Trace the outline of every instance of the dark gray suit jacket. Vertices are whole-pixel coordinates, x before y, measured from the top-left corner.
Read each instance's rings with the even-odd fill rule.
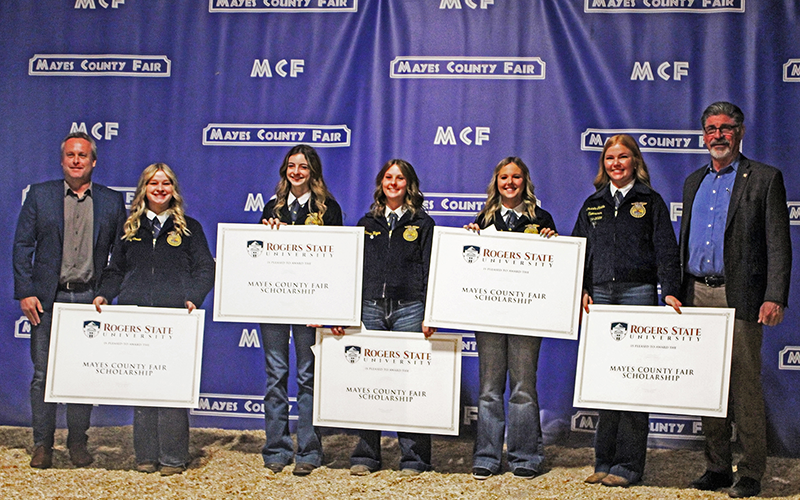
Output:
[[[735,308],[738,319],[754,322],[758,320],[759,309],[764,301],[771,301],[787,306],[790,281],[792,256],[786,195],[782,174],[778,169],[762,163],[751,161],[742,155],[730,199],[724,238],[724,264],[728,306]],[[691,286],[691,280],[687,279],[686,267],[688,263],[688,238],[695,195],[707,171],[706,166],[690,174],[685,182],[683,192],[683,212],[680,231],[680,248],[684,287]]]
[[[64,224],[64,180],[57,180],[31,185],[20,213],[14,238],[13,258],[15,289],[14,298],[18,300],[36,295],[46,311],[52,310],[61,270]],[[127,218],[122,194],[93,182],[92,187],[93,215],[93,244],[94,278],[99,280],[113,247],[121,237],[123,224]]]

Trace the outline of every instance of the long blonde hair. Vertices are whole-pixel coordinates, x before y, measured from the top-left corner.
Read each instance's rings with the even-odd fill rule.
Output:
[[[280,178],[275,190],[276,202],[273,208],[273,216],[279,219],[281,210],[286,204],[291,185],[287,179],[287,174],[289,158],[297,154],[303,154],[308,164],[310,176],[309,177],[309,187],[314,199],[316,211],[321,220],[327,209],[326,205],[327,199],[334,199],[333,195],[329,191],[323,177],[322,170],[322,163],[315,149],[308,145],[300,144],[291,148],[287,153],[279,170],[279,176]],[[309,212],[315,211],[309,205]]]
[[[173,191],[169,209],[172,215],[175,232],[187,236],[191,234],[186,223],[183,198],[180,194],[177,178],[173,170],[166,163],[154,163],[145,168],[140,176],[134,198],[131,204],[131,212],[124,225],[124,233],[122,239],[129,241],[136,235],[140,227],[141,217],[147,212],[146,186],[157,172],[162,171],[172,183]]]
[[[529,167],[518,157],[506,157],[498,163],[494,169],[492,178],[487,188],[487,200],[483,209],[478,215],[478,219],[482,219],[488,224],[492,224],[496,215],[502,204],[502,200],[499,192],[497,188],[497,179],[500,171],[507,165],[513,163],[519,167],[523,174],[524,180],[522,201],[524,204],[524,212],[530,220],[535,220],[536,197],[534,193],[535,188],[530,177]]]

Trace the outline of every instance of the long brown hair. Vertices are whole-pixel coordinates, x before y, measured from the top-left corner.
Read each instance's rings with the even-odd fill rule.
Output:
[[[314,199],[316,211],[321,219],[327,209],[326,204],[327,198],[334,199],[333,195],[329,191],[323,177],[321,160],[315,149],[308,145],[300,144],[291,148],[287,153],[279,170],[279,175],[280,179],[275,190],[276,202],[273,208],[273,216],[279,219],[281,210],[286,204],[291,185],[287,178],[287,174],[289,158],[297,154],[303,154],[308,164],[310,176],[309,179],[309,187]],[[313,212],[310,206],[308,212]]]
[[[383,217],[386,206],[386,196],[383,190],[382,183],[384,177],[386,173],[392,166],[397,165],[402,174],[406,180],[406,191],[403,203],[404,207],[414,215],[423,208],[424,196],[419,188],[419,179],[412,165],[407,161],[400,159],[391,159],[384,164],[375,179],[374,201],[369,211],[376,217]]]

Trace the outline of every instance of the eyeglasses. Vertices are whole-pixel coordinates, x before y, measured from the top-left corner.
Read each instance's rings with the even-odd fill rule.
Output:
[[[718,130],[722,135],[727,136],[732,136],[735,129],[736,129],[740,126],[738,124],[732,125],[728,124],[724,124],[718,127],[711,125],[704,128],[704,133],[707,135],[715,135]]]

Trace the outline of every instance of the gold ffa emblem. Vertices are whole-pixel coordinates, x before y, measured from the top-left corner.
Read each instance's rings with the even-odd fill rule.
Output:
[[[167,243],[173,247],[177,247],[181,245],[182,241],[181,235],[176,232],[171,232],[167,237]]]
[[[539,234],[538,224],[529,224],[525,226],[524,233],[535,234]]]
[[[406,226],[403,234],[403,238],[407,241],[411,242],[416,240],[418,237],[418,226]]]
[[[305,225],[315,225],[320,226],[324,225],[324,223],[322,219],[319,215],[319,214],[315,212],[316,213],[309,213],[304,222]]]
[[[635,218],[642,218],[646,213],[645,207],[646,203],[640,202],[634,202],[630,210],[630,214]]]

